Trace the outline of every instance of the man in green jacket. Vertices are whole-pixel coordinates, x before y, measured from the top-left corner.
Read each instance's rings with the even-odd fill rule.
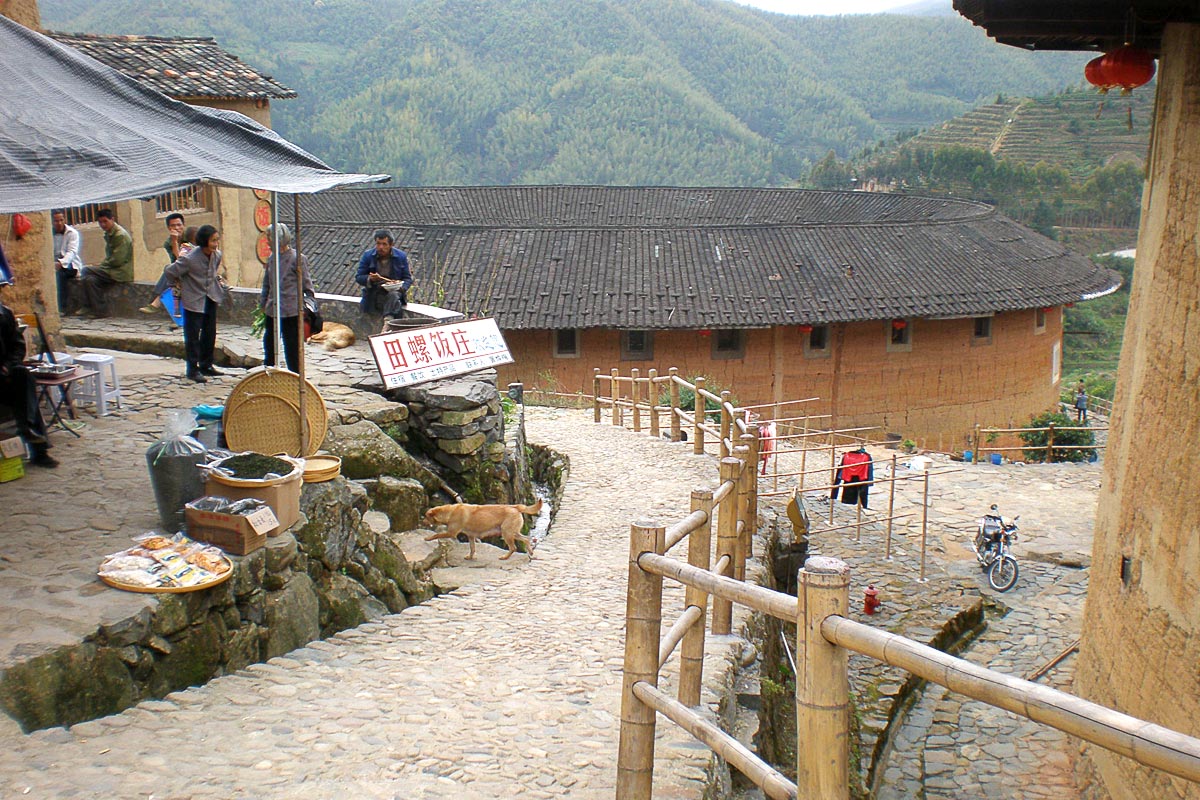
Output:
[[[112,287],[119,283],[128,283],[133,281],[133,243],[130,234],[115,221],[112,210],[105,208],[97,213],[97,223],[104,232],[105,246],[105,258],[100,264],[84,268],[82,277],[85,312],[97,317],[109,317],[107,296]]]

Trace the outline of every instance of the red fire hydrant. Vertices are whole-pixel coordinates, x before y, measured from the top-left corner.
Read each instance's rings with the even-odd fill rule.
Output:
[[[875,614],[876,610],[880,607],[881,603],[878,597],[878,591],[872,583],[864,591],[864,603],[863,607],[864,613],[871,615]]]

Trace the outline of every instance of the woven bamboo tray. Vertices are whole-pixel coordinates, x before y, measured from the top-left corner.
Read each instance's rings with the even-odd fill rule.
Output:
[[[305,459],[305,465],[303,477],[304,482],[309,483],[322,482],[331,480],[340,474],[341,464],[341,458],[336,456],[322,454],[310,456]]]
[[[250,371],[234,388],[225,404],[223,426],[229,449],[236,451],[249,451],[268,454],[285,453],[292,456],[310,455],[320,448],[327,431],[327,410],[325,402],[313,384],[305,379],[307,444],[304,454],[300,452],[301,426],[299,407],[300,376],[289,371],[264,367]]]
[[[103,574],[97,574],[101,581],[114,588],[137,593],[187,593],[206,589],[220,584],[232,577],[233,572],[232,567],[208,582],[185,587],[172,587],[168,586],[160,587],[143,586],[123,583],[109,578]]]

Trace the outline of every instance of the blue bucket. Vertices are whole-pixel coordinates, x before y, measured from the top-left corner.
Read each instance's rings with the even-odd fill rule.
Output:
[[[1002,465],[1002,458],[1001,454],[997,453],[992,453],[990,456],[990,460],[993,465]]]
[[[965,450],[963,453],[963,460],[969,462],[973,460],[973,451],[969,450]]]

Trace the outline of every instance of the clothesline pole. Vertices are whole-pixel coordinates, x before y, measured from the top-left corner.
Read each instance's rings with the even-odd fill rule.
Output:
[[[923,484],[922,519],[921,546],[920,573],[918,581],[922,583],[926,581],[926,549],[927,537],[929,497],[929,473],[926,469]]]
[[[800,468],[800,475],[799,488],[802,493],[804,490],[804,474],[806,466],[806,458],[808,447],[808,441],[807,437],[808,431],[808,416],[806,415],[803,421],[803,427],[804,437],[802,441]]]
[[[836,487],[836,448],[832,429],[828,434],[830,475],[829,484]],[[829,524],[832,525],[834,513],[834,498],[831,494],[829,509]]]
[[[896,485],[897,455],[893,453],[891,459],[891,480],[889,480],[889,500],[887,516],[888,516],[885,543],[885,560],[892,561],[891,549],[893,529],[893,522],[894,504]]]
[[[856,542],[861,542],[862,509],[863,509],[861,495],[856,500]]]

